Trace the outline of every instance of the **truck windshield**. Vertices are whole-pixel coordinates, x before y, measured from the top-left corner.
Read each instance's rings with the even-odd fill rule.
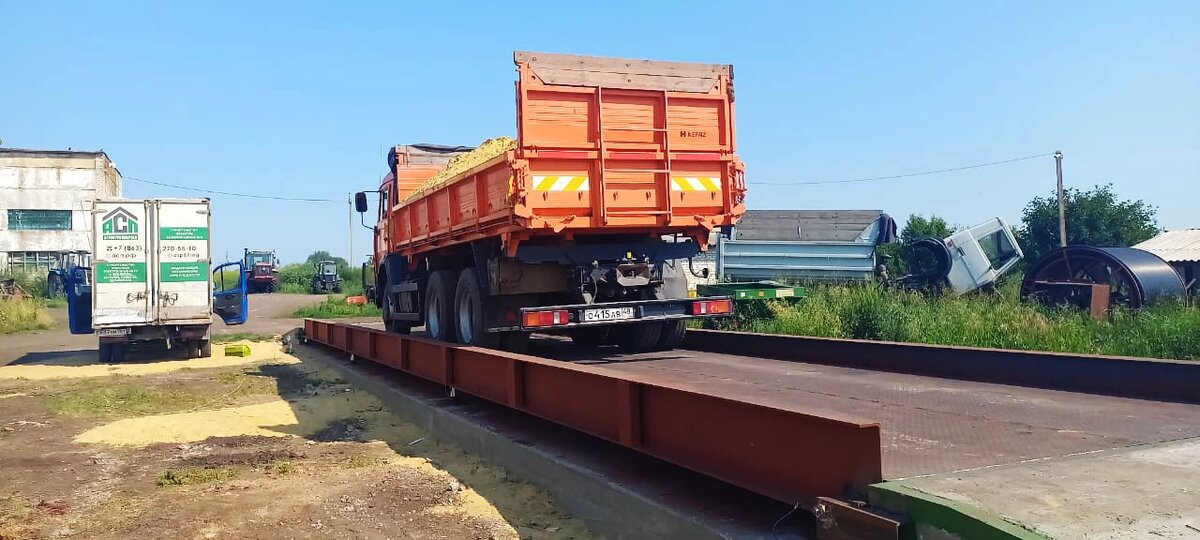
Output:
[[[249,254],[247,262],[250,265],[254,265],[262,263],[271,263],[271,257],[269,253],[253,253],[253,252]]]

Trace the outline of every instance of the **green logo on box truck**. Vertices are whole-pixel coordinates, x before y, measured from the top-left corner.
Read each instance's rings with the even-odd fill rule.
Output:
[[[139,226],[136,216],[131,213],[122,207],[117,207],[103,218],[101,226],[102,239],[107,240],[138,240]]]

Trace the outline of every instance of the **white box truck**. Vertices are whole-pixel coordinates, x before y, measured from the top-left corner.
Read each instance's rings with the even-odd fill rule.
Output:
[[[93,260],[90,296],[90,325],[72,324],[73,331],[77,327],[95,332],[99,339],[99,354],[101,362],[117,362],[123,360],[128,343],[146,341],[165,341],[169,349],[182,349],[188,358],[206,357],[211,354],[209,331],[214,311],[228,324],[240,324],[247,319],[245,272],[240,261],[212,268],[211,245],[211,205],[209,199],[98,199],[93,208]],[[72,314],[82,318],[86,310],[72,309]],[[219,290],[214,291],[214,275],[221,281]],[[78,290],[77,296],[81,301],[89,295]]]

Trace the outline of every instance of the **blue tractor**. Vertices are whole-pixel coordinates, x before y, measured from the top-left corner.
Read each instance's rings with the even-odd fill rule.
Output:
[[[83,250],[64,250],[56,253],[47,276],[46,297],[51,299],[65,297],[67,284],[67,277],[75,267],[91,268],[91,252]],[[82,275],[86,277],[87,273]]]

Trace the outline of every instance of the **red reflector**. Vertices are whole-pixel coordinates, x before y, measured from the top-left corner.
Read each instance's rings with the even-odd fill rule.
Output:
[[[733,301],[729,299],[725,299],[721,300],[708,301],[708,310],[710,314],[727,314],[733,312]]]
[[[522,326],[529,327],[538,327],[558,325],[563,325],[569,322],[568,310],[550,310],[544,311],[524,312]]]
[[[702,315],[725,314],[732,313],[733,309],[733,305],[732,300],[726,299],[721,300],[697,301],[692,303],[692,315]]]

